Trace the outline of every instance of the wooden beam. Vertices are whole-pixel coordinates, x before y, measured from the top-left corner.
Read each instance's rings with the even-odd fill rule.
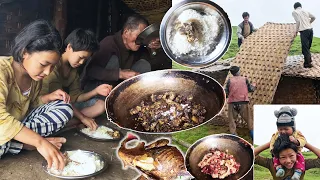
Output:
[[[67,13],[67,0],[54,0],[54,15],[53,19],[55,26],[59,32],[62,38],[63,39],[67,38],[66,37]]]
[[[101,22],[102,24],[101,19],[102,5],[103,5],[102,0],[100,0],[98,1],[98,5],[97,9],[98,9],[97,13],[97,17],[96,30],[96,37],[98,40],[100,36]]]
[[[117,32],[118,30],[119,25],[120,27],[119,22],[119,9],[118,5],[119,3],[115,1],[117,0],[112,0],[111,3],[112,1],[111,5],[112,9],[111,16],[111,34],[113,34]]]

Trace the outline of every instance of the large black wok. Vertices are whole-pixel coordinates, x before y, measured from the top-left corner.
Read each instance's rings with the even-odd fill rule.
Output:
[[[162,70],[160,71],[156,71],[145,73],[124,81],[114,88],[106,99],[106,113],[113,123],[117,124],[120,128],[128,129],[140,132],[146,132],[141,125],[136,128],[134,128],[137,122],[133,120],[133,119],[129,112],[130,109],[139,105],[141,101],[147,99],[151,94],[171,91],[184,96],[193,95],[194,102],[201,104],[206,108],[207,112],[205,116],[205,121],[201,124],[208,122],[222,110],[225,102],[225,93],[221,85],[215,80],[210,77],[203,74],[190,71],[172,70]],[[159,132],[163,134],[167,132]]]
[[[213,135],[207,136],[199,140],[192,145],[188,150],[186,156],[185,162],[187,169],[196,179],[203,180],[212,180],[212,177],[201,172],[201,170],[198,166],[198,164],[208,152],[209,152],[210,148],[216,148],[220,150],[220,151],[224,151],[228,150],[228,153],[235,157],[236,161],[240,163],[240,168],[238,172],[225,178],[225,180],[236,180],[241,179],[246,176],[253,167],[254,159],[253,149],[252,145],[240,137],[228,134],[221,134],[217,135]]]

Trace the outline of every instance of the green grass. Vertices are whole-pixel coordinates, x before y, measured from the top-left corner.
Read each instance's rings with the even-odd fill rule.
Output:
[[[254,165],[254,179],[259,180],[271,180],[273,179],[269,171],[268,169],[267,171],[267,169],[263,167],[258,165]]]
[[[300,36],[297,36],[294,41],[289,52],[289,55],[300,55],[302,54],[301,49],[301,43]],[[314,37],[313,40],[312,46],[310,50],[312,54],[313,53],[320,53],[320,38],[316,37]]]
[[[254,165],[254,179],[261,180],[272,180],[272,177],[268,169],[258,165]],[[306,176],[305,174],[304,180],[313,180],[320,179],[320,169],[311,169],[307,171],[306,172]],[[318,157],[313,153],[311,152],[303,152],[304,157],[307,159],[314,159]],[[271,155],[269,150],[266,150],[262,152],[258,155],[262,155],[260,156],[271,158]]]
[[[173,137],[177,139],[182,140],[190,144],[192,144],[198,140],[206,136],[214,134],[229,133],[229,130],[227,126],[217,126],[209,124],[192,129],[193,130],[191,130],[180,132],[173,134]],[[237,132],[239,136],[245,139],[249,142],[252,143],[252,141],[250,137],[249,132],[247,129],[241,128],[237,128]],[[180,144],[174,143],[177,145],[178,145],[181,150],[185,152],[187,151],[187,148],[184,147],[179,145]]]
[[[174,61],[172,61],[172,69],[176,69],[185,70],[191,70],[191,68],[185,67],[179,64]]]
[[[232,32],[232,37],[230,45],[227,52],[224,55],[221,59],[223,60],[228,59],[234,57],[235,57],[235,56],[239,50],[238,43],[238,38],[236,34],[237,30],[237,28],[238,27],[234,26],[232,28],[233,34]]]
[[[192,144],[203,137],[210,135],[209,132],[210,126],[200,126],[200,127],[190,130],[174,134],[173,136],[174,138],[182,140],[190,144]],[[174,142],[174,144],[178,145],[179,148],[184,152],[188,151],[187,150],[187,148],[178,144]]]

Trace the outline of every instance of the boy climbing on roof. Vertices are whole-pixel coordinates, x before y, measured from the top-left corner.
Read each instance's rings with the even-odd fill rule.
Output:
[[[240,67],[236,66],[231,66],[230,71],[233,76],[227,80],[226,88],[225,89],[226,95],[228,99],[228,107],[229,129],[231,134],[237,135],[236,130],[236,126],[235,119],[237,118],[238,114],[247,122],[250,133],[251,138],[253,139],[253,122],[250,111],[249,104],[248,92],[254,92],[256,88],[256,87],[255,83],[250,84],[249,80],[247,78],[240,75]]]

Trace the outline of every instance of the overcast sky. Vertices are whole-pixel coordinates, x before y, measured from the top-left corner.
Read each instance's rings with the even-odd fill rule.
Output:
[[[320,148],[320,142],[319,137],[320,133],[320,105],[290,105],[291,109],[293,107],[297,109],[297,114],[295,118],[297,130],[301,131],[304,136],[305,136],[307,141],[316,147]],[[278,110],[284,105],[254,105],[254,144],[260,145],[270,141],[272,134],[277,131],[276,121],[276,117],[274,115],[274,110]]]
[[[227,13],[230,19],[233,26],[237,26],[242,20],[242,13],[245,11],[249,12],[250,16],[250,20],[254,25],[255,27],[259,27],[268,22],[275,22],[286,23],[295,22],[292,16],[293,4],[298,0],[212,0],[224,9]],[[317,18],[313,24],[314,33],[316,37],[320,37],[320,13],[319,9],[320,5],[320,0],[303,0],[305,1],[300,1],[302,5],[302,8],[308,11],[313,14]],[[181,0],[173,0],[173,4],[183,1]]]

